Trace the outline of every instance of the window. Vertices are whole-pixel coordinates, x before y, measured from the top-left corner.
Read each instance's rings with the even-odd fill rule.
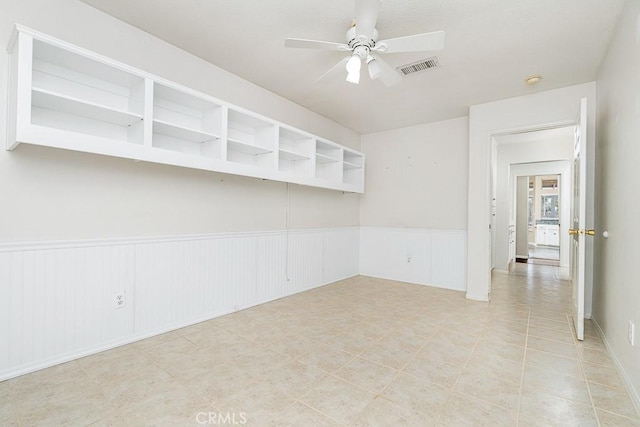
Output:
[[[542,195],[541,198],[541,218],[553,219],[557,219],[559,216],[558,195]]]

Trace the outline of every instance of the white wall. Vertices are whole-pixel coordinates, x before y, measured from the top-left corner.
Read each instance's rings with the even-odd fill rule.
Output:
[[[507,270],[510,261],[509,252],[508,229],[509,225],[515,225],[514,219],[511,215],[512,192],[513,184],[510,174],[512,165],[527,163],[535,163],[564,160],[571,160],[573,153],[573,139],[564,137],[545,138],[545,132],[539,132],[540,139],[527,142],[510,142],[508,137],[502,140],[497,146],[496,218],[496,249],[496,259],[495,268],[502,270]],[[560,208],[568,211],[569,205],[564,203]],[[540,175],[544,173],[542,167],[539,173],[533,173]],[[563,260],[568,268],[568,258]],[[531,170],[536,170],[533,164]]]
[[[372,134],[362,135],[362,150],[367,155],[366,192],[361,196],[360,213],[361,234],[360,257],[361,274],[461,290],[465,289],[467,191],[468,119],[465,117]]]
[[[596,167],[598,185],[597,198],[596,249],[593,317],[604,333],[607,342],[635,395],[636,403],[640,406],[640,287],[637,282],[640,275],[640,254],[638,220],[640,216],[640,203],[637,171],[640,163],[640,103],[640,25],[640,1],[634,0],[627,2],[615,36],[598,75],[598,161]],[[631,319],[636,325],[636,342],[634,348],[627,342],[627,323]],[[604,239],[601,233],[605,230],[609,230],[609,239]]]
[[[365,135],[362,136],[362,150],[367,155],[366,192],[361,196],[360,223],[365,226],[425,228],[449,230],[465,230],[467,219],[467,197],[468,121],[466,117]]]
[[[493,135],[526,130],[535,130],[545,127],[554,127],[574,123],[578,113],[580,98],[587,97],[590,107],[588,116],[587,161],[589,170],[593,170],[595,138],[595,82],[583,84],[474,106],[470,107],[469,126],[468,244],[467,267],[467,298],[485,301],[489,298],[491,264],[491,233],[489,229],[491,222],[491,140]],[[593,226],[594,197],[587,197],[587,227]],[[592,264],[592,242],[587,244],[588,264]],[[588,193],[593,193],[593,179],[588,183]],[[587,273],[587,287],[592,283],[592,275]]]
[[[218,315],[358,273],[359,200],[357,195],[248,178],[26,145],[22,145],[12,152],[0,151],[0,379]],[[358,149],[361,137],[356,133],[75,0],[0,0],[0,45],[6,46],[16,22],[328,139]],[[6,99],[7,55],[3,48],[0,57],[0,99]],[[126,309],[114,310],[114,294],[126,289],[129,300]],[[0,103],[0,147],[5,147],[6,104]],[[290,281],[284,276],[289,265]],[[295,231],[284,232],[287,224]]]

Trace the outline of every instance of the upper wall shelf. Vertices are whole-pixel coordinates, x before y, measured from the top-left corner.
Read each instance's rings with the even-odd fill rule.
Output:
[[[8,129],[7,150],[12,150],[21,143],[39,145],[267,179],[358,193],[364,192],[364,155],[358,152],[233,105],[16,24],[16,30],[8,48],[10,55]]]

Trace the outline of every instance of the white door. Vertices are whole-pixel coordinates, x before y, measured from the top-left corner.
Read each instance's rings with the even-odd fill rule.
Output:
[[[574,195],[571,205],[571,211],[572,223],[569,232],[572,236],[571,245],[571,260],[572,272],[571,276],[572,286],[573,308],[572,312],[576,335],[578,340],[584,340],[584,310],[585,288],[585,241],[587,234],[585,228],[586,200],[586,160],[587,116],[587,98],[582,98],[580,105],[580,109],[575,130],[573,174],[573,187]]]

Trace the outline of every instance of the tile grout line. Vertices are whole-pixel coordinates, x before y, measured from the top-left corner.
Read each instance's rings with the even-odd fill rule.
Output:
[[[449,390],[449,394],[440,412],[436,418],[436,423],[440,422],[444,409],[449,402],[452,395],[458,383],[461,376],[463,375],[471,357],[476,350],[485,330],[489,325],[488,320],[483,326],[475,341],[475,342],[469,353],[469,355],[464,363],[461,367],[461,371],[456,378],[453,384]]]
[[[524,383],[524,379],[526,367],[527,354],[528,350],[528,344],[530,323],[531,317],[531,310],[529,310],[527,322],[527,329],[525,337],[523,363],[520,382],[520,388],[517,408],[516,413],[516,426],[520,426],[520,418],[522,401],[523,395]]]
[[[403,367],[399,369],[371,360],[363,356],[366,348],[356,354],[347,352],[353,357],[339,367],[329,372],[326,378],[333,377],[333,378],[353,386],[357,389],[366,393],[374,396],[374,400],[378,397],[384,398],[382,395],[388,386],[400,375],[402,371],[428,343],[433,336],[433,334],[415,353]],[[346,366],[354,360],[359,357],[364,360],[382,367],[388,368],[397,371],[391,380],[381,391],[376,393],[350,381],[349,380],[335,375],[338,371]],[[300,397],[296,399],[296,401],[318,412],[339,424],[344,426],[344,424],[320,410],[301,400],[305,396],[309,394],[312,390],[309,390]],[[385,337],[389,335],[398,328],[392,328],[388,333],[375,340],[372,341],[372,344],[380,341]],[[396,403],[396,402],[390,400],[391,402]]]
[[[582,378],[585,382],[591,405],[591,407],[594,413],[597,425],[601,427],[601,425],[591,391],[584,368],[582,358],[578,349],[578,345],[577,332],[572,327],[572,334],[574,345],[578,358],[578,360],[582,374]],[[567,320],[571,326],[572,322],[569,315],[567,315]]]
[[[332,377],[351,385],[364,392],[374,395],[374,399],[379,395],[363,388],[362,387],[347,380],[336,376],[335,373],[346,366],[364,353],[365,348],[356,354],[348,352],[344,352],[352,356],[346,362],[335,369],[328,371],[319,368],[328,374],[325,378],[318,383],[319,384],[326,380],[328,378]],[[297,403],[302,404],[321,414],[340,425],[346,425],[317,408],[307,403],[302,399],[313,391],[313,389],[309,389],[296,398],[294,403],[285,409],[285,410]],[[372,341],[372,343],[376,343],[386,336],[385,334],[384,336]],[[364,358],[362,359],[373,363],[377,363]],[[314,338],[306,337],[312,340]],[[280,414],[284,412],[284,410],[280,412]],[[381,366],[388,366],[378,364]],[[395,328],[391,329],[395,331]]]

